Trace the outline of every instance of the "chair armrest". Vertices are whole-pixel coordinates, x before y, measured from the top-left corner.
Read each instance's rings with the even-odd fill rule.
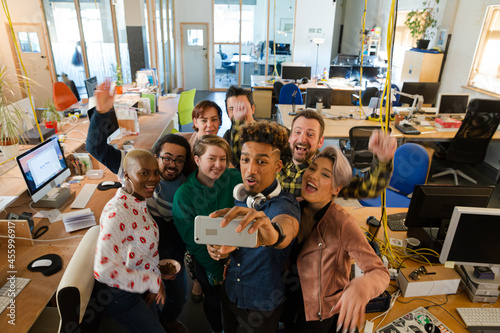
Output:
[[[95,279],[93,273],[93,268],[95,253],[99,232],[99,226],[95,226],[89,229],[81,241],[69,263],[58,286],[56,296],[57,304],[61,320],[60,325],[60,331],[68,322],[75,323],[76,326],[82,321],[93,290]],[[79,314],[77,310],[79,306]]]

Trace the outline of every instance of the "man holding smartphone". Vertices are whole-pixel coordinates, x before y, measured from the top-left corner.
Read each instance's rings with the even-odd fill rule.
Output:
[[[297,234],[299,228],[300,210],[298,203],[291,194],[282,191],[276,176],[282,167],[281,154],[286,148],[288,135],[286,129],[276,123],[264,121],[248,123],[241,127],[240,138],[242,146],[240,164],[244,189],[235,202],[235,207],[214,212],[209,217],[224,217],[220,226],[224,227],[235,217],[243,217],[236,231],[241,232],[250,222],[254,221],[248,232],[253,233],[259,231],[257,248],[239,248],[227,246],[218,247],[208,246],[209,253],[216,260],[227,257],[230,252],[230,260],[227,266],[225,285],[223,289],[222,301],[225,331],[230,333],[239,331],[252,332],[277,332],[284,296],[284,286],[281,276],[290,251],[290,244]]]

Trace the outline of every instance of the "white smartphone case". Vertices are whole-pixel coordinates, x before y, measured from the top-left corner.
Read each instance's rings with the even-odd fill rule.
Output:
[[[211,218],[207,216],[197,216],[195,219],[194,241],[198,244],[223,245],[242,247],[256,247],[257,241],[258,231],[251,234],[247,233],[253,222],[253,220],[240,234],[235,231],[241,220],[242,219],[237,219],[231,220],[227,226],[223,228],[220,224],[223,218],[222,217],[216,218]]]

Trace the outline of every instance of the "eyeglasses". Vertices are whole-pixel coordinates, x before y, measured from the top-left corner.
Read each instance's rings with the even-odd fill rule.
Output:
[[[169,157],[165,157],[159,156],[159,158],[161,158],[164,165],[169,165],[173,163],[175,163],[176,166],[183,166],[185,162],[184,160],[177,159],[173,159]]]

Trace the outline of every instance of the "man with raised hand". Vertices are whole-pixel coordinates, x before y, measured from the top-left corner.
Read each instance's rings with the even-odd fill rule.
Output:
[[[255,110],[255,103],[254,103],[252,91],[232,85],[227,91],[225,100],[227,113],[231,121],[231,128],[226,131],[223,137],[230,145],[233,156],[232,164],[239,170],[239,166],[241,149],[241,145],[239,141],[240,127],[245,123],[250,123],[255,121],[253,117]]]
[[[302,178],[305,171],[309,166],[312,160],[324,143],[324,137],[325,123],[323,117],[314,110],[310,110],[306,109],[298,113],[293,119],[289,139],[289,147],[291,151],[291,158],[285,162],[284,166],[278,174],[278,178],[283,189],[291,194],[295,197],[300,197]],[[353,197],[358,198],[375,197],[388,185],[392,171],[392,161],[397,145],[396,139],[380,131],[374,131],[369,142],[369,149],[373,152],[374,158],[369,172],[363,177],[353,177],[350,184],[341,190],[344,197]]]
[[[291,194],[282,191],[276,176],[282,167],[281,153],[287,147],[287,130],[276,123],[264,121],[248,123],[241,127],[240,138],[242,146],[240,163],[243,183],[236,188],[235,207],[214,212],[211,217],[224,216],[221,226],[225,227],[230,221],[238,216],[243,218],[236,231],[241,233],[250,222],[254,221],[248,232],[253,233],[259,230],[257,248],[240,248],[225,246],[219,247],[207,246],[210,254],[216,260],[227,257],[230,252],[230,260],[228,264],[222,299],[225,332],[277,332],[284,297],[284,286],[282,278],[285,263],[290,253],[290,244],[297,234],[300,220],[300,207]]]
[[[190,146],[187,140],[179,135],[167,134],[159,139],[151,150],[158,163],[161,179],[159,184],[154,193],[153,197],[148,199],[147,203],[151,214],[158,225],[160,234],[159,249],[160,259],[174,259],[181,264],[181,272],[172,280],[164,280],[166,296],[165,305],[160,316],[160,321],[165,329],[169,332],[185,333],[190,331],[177,319],[186,300],[186,275],[184,267],[184,260],[185,246],[173,222],[172,213],[172,205],[175,192],[187,179],[182,173],[186,159],[190,157]],[[100,85],[95,92],[96,100],[96,111],[90,122],[86,144],[86,148],[88,152],[122,179],[123,167],[122,163],[126,153],[106,143],[107,133],[103,128],[108,126],[110,119],[110,112],[113,108],[114,96],[110,92],[110,83],[109,79]]]

